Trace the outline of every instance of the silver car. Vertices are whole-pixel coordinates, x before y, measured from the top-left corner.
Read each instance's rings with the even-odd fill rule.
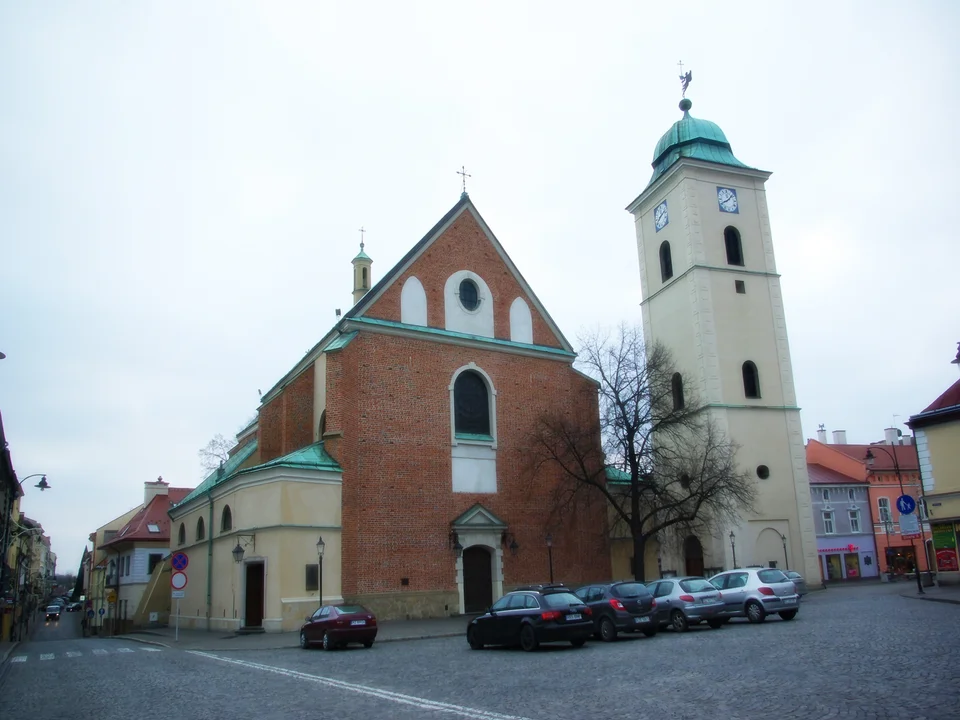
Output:
[[[790,570],[783,570],[784,574],[792,581],[799,595],[803,597],[808,591],[804,578],[798,572]]]
[[[764,621],[769,613],[778,613],[783,620],[792,620],[799,610],[800,597],[793,582],[779,570],[770,568],[746,568],[727,571],[713,576],[710,580],[711,585],[722,593],[724,606],[720,616],[725,620],[735,617],[745,617],[752,623],[759,623]]]
[[[706,621],[711,628],[720,628],[724,621],[718,616],[724,607],[723,599],[713,586],[703,578],[693,576],[663,579],[646,583],[656,600],[655,619],[659,626],[669,626],[678,632],[683,632],[693,625]]]

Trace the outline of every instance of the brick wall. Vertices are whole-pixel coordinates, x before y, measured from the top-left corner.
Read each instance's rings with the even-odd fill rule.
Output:
[[[258,423],[258,449],[260,462],[267,462],[313,443],[313,406],[314,372],[311,365],[287,385],[279,394],[260,409]]]

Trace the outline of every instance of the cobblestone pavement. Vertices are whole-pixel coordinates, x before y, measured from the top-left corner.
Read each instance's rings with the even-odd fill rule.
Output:
[[[368,650],[359,647],[333,652],[291,649],[235,652],[166,649],[161,652],[140,651],[127,640],[87,639],[59,650],[60,643],[26,643],[15,651],[27,659],[5,665],[0,676],[0,717],[77,718],[135,715],[138,719],[199,717],[220,718],[426,718],[463,717],[487,720],[546,720],[591,718],[645,720],[843,718],[899,718],[941,720],[960,717],[960,686],[956,681],[959,605],[916,601],[900,595],[904,588],[873,585],[831,589],[808,596],[794,622],[772,618],[760,626],[737,620],[717,631],[700,626],[683,635],[665,631],[653,638],[628,637],[611,644],[592,642],[580,650],[560,645],[529,654],[513,649],[470,650],[462,637],[378,644]],[[38,653],[55,654],[45,662]],[[111,651],[94,655],[93,648]]]

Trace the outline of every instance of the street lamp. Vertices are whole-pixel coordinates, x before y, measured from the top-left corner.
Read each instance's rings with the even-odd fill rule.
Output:
[[[553,541],[552,534],[548,533],[545,538],[546,544],[548,551],[549,573],[550,584],[553,584],[554,580],[552,558],[552,547]]]
[[[875,462],[875,457],[870,449],[876,449],[883,452],[893,461],[901,496],[905,494],[903,486],[901,472],[896,454],[896,452],[890,452],[879,446],[871,446],[866,452],[864,459],[868,468],[872,469]],[[913,538],[911,538],[911,546],[914,556],[918,594],[925,594],[922,585],[920,574],[919,556]],[[921,537],[923,532],[922,525],[920,525]],[[887,570],[889,571],[889,560]],[[901,536],[902,534],[902,525],[901,527]]]
[[[729,535],[732,553],[733,567],[735,570],[737,567],[735,549],[735,535],[732,530]]]
[[[18,483],[22,486],[23,482],[33,477],[41,477],[41,480],[33,487],[36,487],[43,491],[51,488],[44,473],[37,473],[26,476],[23,480],[18,480]]]
[[[789,564],[787,552],[786,541],[786,536],[783,534],[781,534],[781,538],[783,546],[785,560],[785,564],[784,569],[789,569]]]
[[[319,536],[316,546],[318,557],[318,592],[319,604],[322,608],[322,564],[325,547],[325,544],[321,536]]]

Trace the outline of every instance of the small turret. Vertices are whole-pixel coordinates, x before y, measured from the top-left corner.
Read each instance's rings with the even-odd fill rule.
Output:
[[[353,298],[354,304],[360,301],[370,288],[372,284],[371,272],[372,260],[364,251],[364,241],[360,242],[360,252],[352,261],[354,269],[354,279]]]

